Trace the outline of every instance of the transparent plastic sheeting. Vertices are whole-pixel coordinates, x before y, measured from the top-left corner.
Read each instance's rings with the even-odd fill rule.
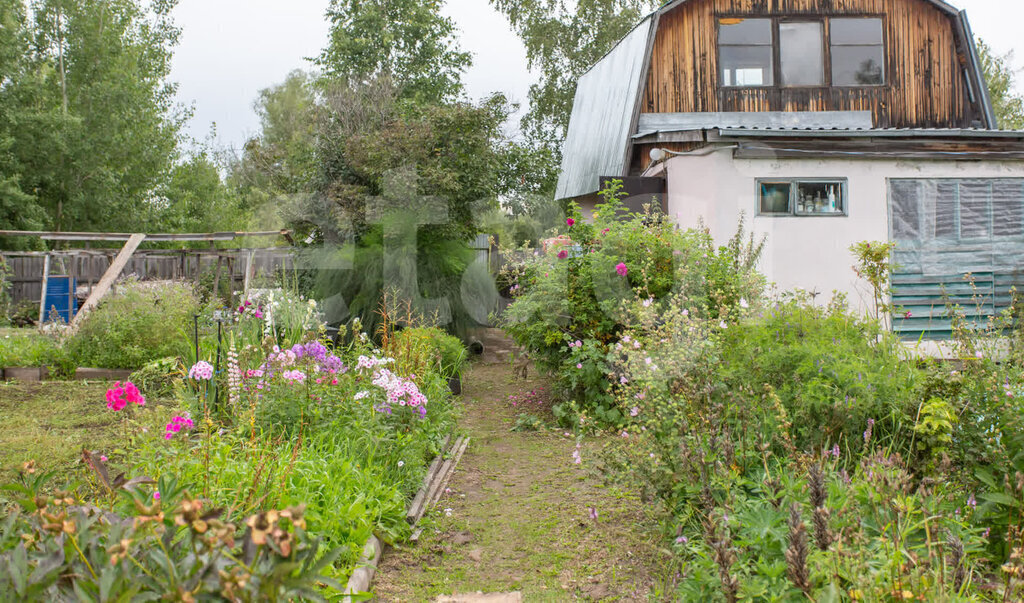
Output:
[[[895,258],[900,274],[949,275],[978,272],[1015,273],[1024,268],[1024,179],[891,179],[889,183],[891,239],[897,243]]]

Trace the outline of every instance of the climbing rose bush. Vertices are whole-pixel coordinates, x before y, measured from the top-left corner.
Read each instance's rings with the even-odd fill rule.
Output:
[[[707,231],[679,229],[656,208],[632,214],[621,205],[621,183],[613,183],[602,194],[604,201],[597,206],[591,225],[584,222],[577,206],[571,206],[566,230],[547,240],[543,250],[517,254],[523,260],[505,268],[514,301],[502,316],[502,327],[528,352],[539,368],[555,377],[565,399],[573,403],[555,409],[566,421],[573,418],[568,407],[592,413],[600,422],[618,424],[624,418],[613,397],[615,349],[628,325],[639,323],[642,315],[660,313],[671,303],[683,304],[695,316],[724,321],[737,313],[742,299],[747,305],[760,296],[764,281],[754,268],[761,247],[740,230],[726,246],[717,249]]]

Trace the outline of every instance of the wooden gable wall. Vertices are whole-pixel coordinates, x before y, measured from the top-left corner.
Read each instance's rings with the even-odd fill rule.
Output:
[[[870,110],[876,127],[971,127],[983,118],[970,100],[964,73],[967,58],[958,47],[955,20],[925,0],[691,0],[661,15],[653,46],[641,112],[785,111],[819,111]],[[802,15],[884,15],[887,61],[885,86],[841,88],[718,88],[719,72],[717,64],[717,15],[740,16]]]

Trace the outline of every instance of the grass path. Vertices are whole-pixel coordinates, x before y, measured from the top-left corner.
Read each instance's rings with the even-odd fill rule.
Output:
[[[633,495],[602,483],[587,461],[602,442],[589,438],[583,448],[584,463],[576,466],[571,459],[576,440],[560,431],[510,432],[518,412],[507,404],[509,394],[526,391],[543,383],[536,379],[513,382],[507,365],[477,365],[464,380],[465,412],[460,427],[472,440],[448,486],[450,490],[420,524],[424,530],[419,542],[386,551],[373,585],[377,601],[424,601],[456,593],[521,591],[524,601],[614,600],[627,601],[657,599],[665,580],[658,546],[657,517]],[[598,520],[590,518],[589,506],[597,509]]]

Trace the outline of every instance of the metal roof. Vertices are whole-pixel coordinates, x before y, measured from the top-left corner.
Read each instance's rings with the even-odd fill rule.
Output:
[[[599,177],[624,174],[627,149],[642,86],[641,80],[646,67],[648,46],[652,33],[653,20],[649,15],[618,43],[613,49],[578,80],[573,107],[562,151],[563,159],[555,196],[559,199],[581,196],[599,191]]]
[[[703,112],[681,113],[641,113],[638,120],[637,133],[633,135],[634,139],[658,133],[729,128],[821,128],[870,129],[873,124],[871,111],[798,111],[790,112],[774,111],[772,112]]]
[[[882,129],[860,128],[720,128],[714,129],[722,138],[767,138],[771,137],[788,138],[941,138],[1002,139],[1024,140],[1024,131],[950,128],[888,128]]]

